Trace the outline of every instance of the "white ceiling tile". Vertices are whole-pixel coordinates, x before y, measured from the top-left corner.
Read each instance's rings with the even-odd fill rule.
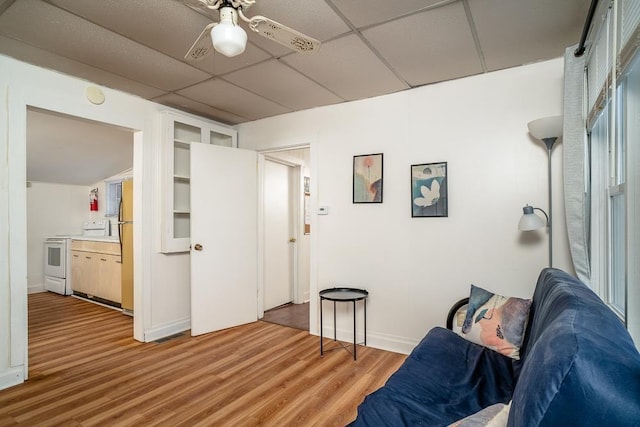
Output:
[[[250,120],[255,120],[289,112],[292,110],[239,87],[220,79],[212,79],[207,81],[179,91],[177,92],[186,97],[211,106],[215,108],[221,109],[242,117],[246,117]]]
[[[406,89],[406,85],[393,74],[389,69],[365,44],[357,35],[349,35],[323,44],[319,52],[313,55],[289,55],[281,59],[295,68],[347,100],[361,99]]]
[[[248,41],[245,51],[240,55],[233,57],[227,57],[215,51],[202,61],[203,64],[211,63],[211,66],[201,67],[197,60],[193,65],[207,72],[209,72],[215,75],[222,75],[245,67],[250,66],[272,57],[269,54],[252,43]]]
[[[293,110],[299,110],[311,107],[338,103],[344,100],[329,91],[301,74],[295,70],[274,59],[225,75],[224,79],[264,97],[286,106]]]
[[[488,70],[495,70],[551,58],[562,56],[566,47],[578,43],[584,21],[589,5],[589,0],[535,0],[494,0],[490,2],[479,0],[469,0],[469,4]]]
[[[483,71],[462,3],[458,2],[400,19],[365,30],[362,33],[386,60],[411,86],[415,86],[472,75]]]
[[[88,1],[83,0],[49,0],[49,2],[89,21],[111,30],[128,38],[178,59],[182,59],[190,46],[205,26],[209,24],[211,20],[179,2],[172,0],[156,0],[152,2],[140,0],[131,0],[127,1],[113,0]]]
[[[155,97],[165,93],[165,91],[145,85],[141,83],[133,81],[121,76],[83,64],[78,62],[0,35],[0,52],[19,60],[83,79],[103,86],[133,94],[147,99]]]
[[[328,6],[324,0],[258,0],[255,5],[247,10],[246,14],[249,18],[256,15],[261,15],[271,19],[283,25],[294,29],[318,40],[323,41],[330,39],[350,31],[350,29],[342,19]],[[248,30],[249,39],[258,46],[275,56],[280,56],[291,52],[291,50]]]
[[[235,124],[247,121],[247,117],[241,117],[223,110],[218,109],[182,96],[174,93],[168,93],[168,94],[152,99],[154,102],[205,117],[207,117],[225,124]]]
[[[103,27],[107,28],[121,35],[181,61],[192,44],[208,24],[219,20],[218,11],[211,11],[211,16],[207,17],[197,12],[180,2],[173,0],[154,0],[152,4],[146,0],[103,0],[94,2],[83,0],[50,0],[50,2]],[[211,74],[223,74],[267,59],[269,54],[249,43],[243,54],[231,59],[218,54],[209,56],[200,61],[188,62],[193,66]]]
[[[210,75],[134,42],[44,2],[33,0],[22,0],[15,3],[0,16],[0,35],[8,35],[32,45],[61,55],[85,64],[117,74],[126,75],[132,80],[165,90],[174,90],[206,79]]]
[[[373,24],[379,23],[429,7],[442,2],[442,0],[414,0],[392,1],[351,0],[333,0],[334,4],[349,21],[358,28]]]

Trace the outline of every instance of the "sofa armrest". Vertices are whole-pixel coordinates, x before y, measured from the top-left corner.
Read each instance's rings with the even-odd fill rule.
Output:
[[[454,319],[460,310],[462,308],[466,305],[467,305],[469,301],[469,297],[466,297],[456,302],[451,308],[447,316],[446,322],[446,326],[448,330],[453,330],[453,323]]]

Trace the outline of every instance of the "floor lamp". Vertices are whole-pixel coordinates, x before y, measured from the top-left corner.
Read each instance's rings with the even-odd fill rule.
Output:
[[[521,231],[529,231],[541,228],[546,225],[549,230],[549,267],[552,267],[553,256],[552,251],[552,175],[551,158],[553,146],[562,133],[563,120],[562,116],[553,116],[535,120],[528,123],[529,133],[535,138],[543,142],[547,148],[548,166],[548,214],[540,208],[527,205],[523,208],[523,213],[518,226]],[[546,222],[534,213],[535,209],[540,211],[545,215]]]

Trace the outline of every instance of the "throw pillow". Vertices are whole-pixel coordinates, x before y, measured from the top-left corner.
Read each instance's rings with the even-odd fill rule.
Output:
[[[471,289],[467,312],[460,334],[465,339],[496,351],[506,356],[519,360],[520,356],[520,350],[523,340],[532,300],[498,295],[471,284]]]
[[[509,415],[510,403],[506,405],[501,403],[495,404],[481,410],[450,425],[449,427],[503,427],[507,425],[508,417]]]

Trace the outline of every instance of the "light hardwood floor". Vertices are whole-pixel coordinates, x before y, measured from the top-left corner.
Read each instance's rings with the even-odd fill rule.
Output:
[[[357,406],[368,393],[380,387],[405,359],[404,355],[364,347],[358,348],[358,360],[354,362],[350,353],[344,350],[330,351],[319,357],[319,339],[306,332],[261,321],[197,337],[186,334],[161,343],[140,343],[132,340],[132,320],[116,311],[73,298],[50,293],[29,295],[29,349],[30,379],[24,384],[0,391],[0,426],[43,426],[54,425],[77,426],[142,426],[155,425],[178,426],[243,426],[262,425],[285,426],[342,426],[355,418]]]

